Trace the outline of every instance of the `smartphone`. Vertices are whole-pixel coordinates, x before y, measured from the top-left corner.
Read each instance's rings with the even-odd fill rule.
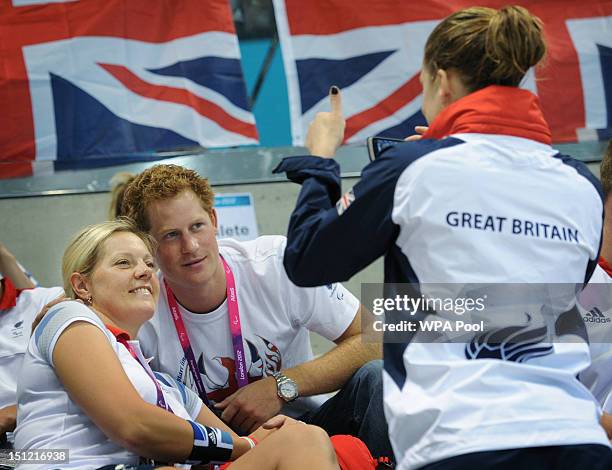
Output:
[[[367,139],[367,145],[369,157],[370,161],[374,161],[380,154],[384,150],[389,147],[405,141],[401,139],[385,137],[378,137],[374,136]]]

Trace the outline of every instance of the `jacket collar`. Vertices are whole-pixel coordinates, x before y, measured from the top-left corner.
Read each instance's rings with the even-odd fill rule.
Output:
[[[131,339],[130,335],[126,331],[119,328],[113,325],[109,324],[105,324],[106,328],[113,334],[118,342],[130,341]]]
[[[604,258],[600,256],[598,263],[601,268],[608,274],[608,276],[612,277],[612,267]]]
[[[491,85],[470,94],[458,100],[447,107],[436,117],[422,138],[440,139],[453,134],[466,133],[499,134],[520,137],[550,145],[552,142],[550,129],[543,116],[537,97],[529,91],[515,87]]]

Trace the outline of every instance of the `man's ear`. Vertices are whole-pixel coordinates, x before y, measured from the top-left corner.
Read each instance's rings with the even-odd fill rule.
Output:
[[[74,272],[70,277],[70,282],[71,286],[77,297],[85,301],[91,298],[90,287],[86,277],[82,273]]]
[[[216,210],[213,208],[211,208],[211,211],[209,215],[210,215],[211,221],[216,231],[218,228],[218,219]]]

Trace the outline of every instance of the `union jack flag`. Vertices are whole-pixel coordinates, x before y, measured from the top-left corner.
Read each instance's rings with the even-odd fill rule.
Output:
[[[240,61],[240,55],[229,3],[225,0],[0,0],[0,100],[3,106],[0,130],[0,177],[31,175],[33,163],[45,161],[64,167],[100,164],[100,159],[116,164],[119,158],[130,160],[143,153],[201,146],[216,147],[256,144],[258,139],[254,118],[249,109]]]
[[[427,37],[440,20],[457,10],[474,5],[473,0],[424,0],[417,2],[390,0],[329,0],[325,2],[294,0],[273,0],[288,84],[294,145],[303,145],[308,124],[317,112],[326,110],[329,87],[334,84],[343,89],[343,109],[346,119],[345,143],[362,142],[370,135],[404,137],[413,133],[414,125],[425,125],[425,120],[420,111],[422,101],[419,77]],[[608,0],[521,0],[512,3],[523,5],[544,21],[548,55],[542,67],[529,71],[522,85],[538,95],[546,118],[551,126],[554,142],[612,138],[612,2]],[[500,8],[509,2],[500,0],[481,0],[478,5]]]

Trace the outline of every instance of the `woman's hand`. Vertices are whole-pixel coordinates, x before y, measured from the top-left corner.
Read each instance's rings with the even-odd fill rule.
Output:
[[[239,437],[233,439],[233,448],[230,460],[233,461],[239,458],[251,449],[251,444],[246,440]]]
[[[277,415],[269,420],[248,436],[254,438],[258,442],[260,442],[272,434],[285,424],[294,423],[302,423],[293,419],[283,415]]]
[[[262,428],[266,430],[275,430],[287,425],[305,425],[304,421],[297,420],[287,416],[283,415],[278,415],[272,418],[271,418],[262,425]]]
[[[333,158],[337,148],[341,145],[344,138],[345,121],[342,115],[341,95],[338,87],[332,85],[329,96],[331,107],[331,112],[321,112],[316,115],[309,127],[306,139],[306,146],[312,155],[327,158]]]
[[[52,301],[45,305],[39,313],[38,313],[33,321],[31,328],[31,335],[37,326],[47,313],[51,307],[55,306],[59,303],[66,301],[70,301],[75,300],[63,295]],[[83,301],[79,299],[76,299],[77,302],[83,303]]]
[[[415,126],[415,130],[416,134],[409,136],[404,139],[406,141],[413,141],[420,140],[425,132],[430,128],[426,126]]]

